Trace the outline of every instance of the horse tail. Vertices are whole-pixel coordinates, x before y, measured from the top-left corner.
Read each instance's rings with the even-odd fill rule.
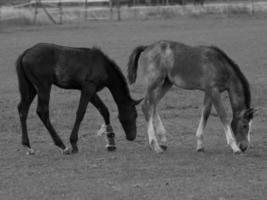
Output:
[[[32,92],[35,92],[34,86],[33,85],[29,79],[27,77],[24,71],[23,67],[23,59],[26,54],[27,54],[28,50],[26,50],[17,58],[16,65],[16,69],[18,80],[19,91],[21,96],[21,100],[27,99],[27,101],[30,95],[31,97]]]
[[[141,54],[147,47],[148,46],[139,46],[135,48],[132,53],[129,57],[128,68],[128,72],[127,77],[130,84],[133,84],[136,80],[137,75],[138,61]]]
[[[23,91],[27,90],[28,88],[29,83],[30,83],[27,78],[24,72],[23,67],[23,59],[26,53],[26,51],[25,51],[17,58],[16,65],[16,69],[18,80],[19,86],[19,90],[22,96]]]

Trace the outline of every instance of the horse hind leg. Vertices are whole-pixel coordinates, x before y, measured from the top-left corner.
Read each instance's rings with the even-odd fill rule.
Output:
[[[204,129],[206,126],[208,118],[210,114],[211,108],[212,107],[211,98],[206,94],[205,94],[203,106],[201,116],[201,118],[199,123],[198,128],[196,132],[197,142],[197,151],[199,152],[203,152],[204,150],[203,141],[203,137]]]
[[[157,112],[157,105],[168,89],[170,88],[171,84],[169,83],[165,85],[165,81],[163,84],[152,87],[153,85],[149,88],[148,89],[142,107],[143,112],[147,121],[148,121],[148,135],[149,143],[152,149],[159,153],[163,152],[162,148],[159,144],[156,136],[158,132],[160,135],[161,133],[161,142],[167,143],[166,142],[166,131],[162,124]],[[166,146],[163,145],[163,148],[166,149]]]
[[[167,150],[167,146],[166,144],[167,142],[166,131],[165,127],[164,127],[160,117],[158,113],[156,113],[156,132],[159,137],[160,141],[160,146],[163,150]]]
[[[147,129],[149,144],[152,149],[158,153],[159,153],[163,152],[162,148],[159,145],[158,141],[156,137],[154,126],[154,121],[153,123],[154,116],[153,101],[153,94],[147,93],[144,99],[142,106],[142,110],[144,114],[145,118],[148,123]]]
[[[156,106],[155,109],[155,123],[156,133],[159,137],[160,141],[160,145],[162,149],[166,150],[167,148],[166,142],[167,143],[166,131],[165,127],[164,127],[158,112]],[[160,103],[159,102],[170,88],[171,88],[172,84],[171,83],[167,78],[162,85],[156,92],[156,97],[157,101],[156,104]]]
[[[64,144],[56,132],[51,123],[49,116],[49,102],[51,86],[47,87],[45,87],[39,88],[38,93],[38,100],[37,109],[37,113],[39,117],[47,129],[49,133],[53,140],[54,144],[63,150],[63,152],[66,151],[66,148]]]
[[[155,114],[153,110],[152,111],[153,114],[150,117],[148,125],[148,129],[149,143],[152,149],[158,153],[164,152],[163,151],[163,150],[159,144],[156,136],[156,132],[154,126],[154,119]]]
[[[34,154],[34,150],[31,147],[28,135],[27,124],[27,118],[29,109],[31,104],[33,100],[36,95],[36,91],[32,85],[28,84],[27,87],[23,88],[20,88],[21,92],[21,100],[18,105],[18,109],[20,120],[22,131],[22,145],[28,148],[27,153],[27,155],[31,155]]]

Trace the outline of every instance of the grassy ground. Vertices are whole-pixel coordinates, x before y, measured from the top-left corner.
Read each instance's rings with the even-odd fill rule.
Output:
[[[94,200],[115,199],[142,199],[215,200],[254,200],[265,199],[267,194],[267,138],[266,134],[267,106],[267,62],[266,58],[267,46],[267,22],[265,18],[203,18],[182,18],[170,20],[133,21],[115,22],[92,22],[85,24],[57,26],[33,27],[17,29],[1,29],[0,38],[0,89],[1,93],[0,106],[1,113],[0,118],[0,199],[10,200],[17,199],[89,199]],[[33,148],[37,150],[37,154],[33,156],[26,156],[25,151],[20,144],[21,134],[16,107],[19,99],[14,63],[19,54],[25,49],[38,42],[49,42],[71,46],[81,46],[90,47],[94,45],[98,46],[119,64],[125,73],[128,56],[134,47],[141,44],[147,44],[160,39],[174,40],[194,45],[201,44],[212,44],[220,47],[232,58],[238,63],[251,84],[253,106],[261,108],[254,120],[252,134],[252,146],[246,154],[235,156],[227,146],[221,123],[215,116],[211,117],[205,132],[206,153],[196,153],[195,148],[196,144],[195,133],[199,119],[203,94],[197,91],[187,91],[174,88],[166,96],[161,103],[160,112],[165,126],[168,132],[168,151],[159,155],[148,149],[145,122],[138,106],[138,136],[135,142],[127,142],[117,119],[117,110],[111,96],[106,89],[99,94],[109,108],[116,135],[118,150],[112,153],[106,152],[104,148],[105,144],[104,138],[98,138],[94,135],[98,127],[103,121],[95,109],[90,104],[80,130],[79,139],[80,154],[75,155],[63,156],[52,143],[51,139],[35,113],[36,103],[32,105],[28,121],[29,133]],[[73,124],[79,96],[77,91],[62,90],[54,87],[51,96],[50,108],[52,121],[60,136],[68,143],[68,137]],[[140,82],[131,88],[132,95],[136,98],[142,97],[144,87]]]

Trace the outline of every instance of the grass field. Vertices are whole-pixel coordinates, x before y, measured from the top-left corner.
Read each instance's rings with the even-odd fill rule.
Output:
[[[197,18],[183,18],[167,20],[134,21],[112,22],[91,22],[75,25],[33,27],[0,29],[0,89],[1,93],[0,104],[0,199],[7,200],[65,199],[82,200],[103,200],[107,199],[118,200],[166,200],[262,200],[267,198],[267,137],[266,133],[267,109],[267,18],[234,17],[236,18],[201,17]],[[252,134],[252,144],[247,153],[240,155],[232,155],[231,148],[227,146],[222,126],[218,118],[213,115],[209,120],[205,133],[205,142],[206,152],[198,154],[195,150],[196,145],[195,132],[199,121],[203,94],[197,91],[187,91],[174,88],[168,93],[161,103],[160,112],[165,126],[168,132],[168,150],[162,154],[157,154],[150,150],[147,144],[146,127],[143,116],[138,105],[138,136],[135,142],[127,142],[117,119],[117,109],[110,94],[105,88],[100,95],[110,110],[112,123],[116,133],[118,151],[110,153],[105,151],[105,138],[97,138],[95,132],[103,121],[96,109],[89,105],[79,133],[80,154],[65,156],[53,145],[50,137],[35,112],[36,102],[31,106],[28,122],[29,134],[32,145],[37,152],[35,156],[26,156],[25,150],[20,144],[21,133],[17,111],[17,105],[19,98],[14,63],[19,54],[25,49],[38,42],[49,42],[71,46],[81,46],[90,47],[94,45],[99,47],[118,63],[125,74],[128,57],[134,47],[141,44],[147,44],[161,39],[174,40],[194,45],[203,44],[212,44],[220,47],[232,58],[238,63],[251,84],[252,98],[252,104],[260,109],[254,120]],[[54,87],[51,96],[50,110],[52,122],[59,134],[67,145],[69,135],[73,124],[79,97],[78,91],[62,90]],[[131,87],[132,95],[136,98],[142,97],[144,87],[140,82]],[[229,100],[224,96],[227,106]],[[231,113],[228,105],[229,117]]]

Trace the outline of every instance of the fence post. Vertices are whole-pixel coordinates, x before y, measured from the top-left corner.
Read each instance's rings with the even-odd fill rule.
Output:
[[[37,0],[35,2],[35,6],[34,17],[33,22],[34,20],[34,24],[36,24],[38,12],[38,5],[39,1]]]
[[[113,18],[113,0],[109,0],[110,14],[110,20],[114,19]]]
[[[169,0],[166,0],[165,4],[168,5],[169,5]]]
[[[85,0],[85,4],[84,7],[85,11],[84,12],[84,17],[86,21],[88,17],[88,12],[87,14],[88,10],[87,11],[88,7],[87,0]]]
[[[41,0],[37,0],[40,4],[40,6],[43,10],[44,12],[48,17],[54,24],[58,24],[57,23],[55,20],[50,14],[42,3]]]
[[[225,13],[229,16],[231,12],[230,11],[230,4],[229,0],[225,0],[226,4],[226,6],[224,8],[224,13]]]
[[[132,5],[132,7],[134,11],[134,18],[137,18],[137,6],[136,8],[137,4],[136,0],[133,0]]]
[[[120,6],[120,0],[116,0],[117,14],[117,20],[120,21],[121,19]]]
[[[251,0],[251,14],[254,15],[255,13],[255,0]]]
[[[63,11],[62,2],[63,1],[59,0],[58,4],[59,12],[59,23],[62,24],[63,24]]]

